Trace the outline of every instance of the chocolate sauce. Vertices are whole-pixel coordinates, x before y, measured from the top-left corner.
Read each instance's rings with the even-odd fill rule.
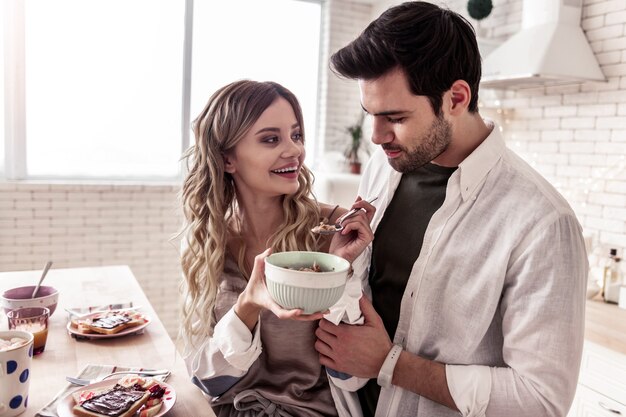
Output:
[[[124,387],[116,384],[111,390],[99,395],[93,397],[83,402],[81,405],[84,409],[107,416],[116,417],[124,413],[128,410],[139,400],[145,395],[145,391],[139,390],[133,387]]]
[[[95,319],[91,324],[94,328],[95,327],[106,329],[111,329],[128,322],[132,320],[130,318],[123,315],[119,315],[115,314],[115,315],[108,316]]]

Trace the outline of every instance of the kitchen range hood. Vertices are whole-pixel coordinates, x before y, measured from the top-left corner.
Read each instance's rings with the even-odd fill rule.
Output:
[[[483,76],[481,80],[481,87],[486,88],[515,89],[574,83],[588,81],[606,81],[592,50],[580,25],[582,8],[582,0],[523,0],[522,25],[521,30],[492,51],[483,61]]]

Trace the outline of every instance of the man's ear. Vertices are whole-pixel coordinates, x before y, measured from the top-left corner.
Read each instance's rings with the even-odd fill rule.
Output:
[[[233,164],[231,156],[223,153],[222,156],[224,164],[225,169],[224,167],[225,172],[232,174],[235,172],[235,165]]]
[[[466,111],[469,106],[471,98],[471,90],[467,82],[463,80],[457,80],[452,85],[450,89],[444,96],[446,101],[444,104],[448,106],[449,114],[454,115],[459,115]]]

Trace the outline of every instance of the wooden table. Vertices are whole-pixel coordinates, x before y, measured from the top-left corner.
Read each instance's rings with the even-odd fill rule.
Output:
[[[49,332],[45,352],[33,358],[28,409],[20,416],[31,417],[50,401],[61,390],[66,386],[65,376],[75,376],[86,364],[99,364],[151,368],[167,368],[173,372],[167,381],[176,391],[177,399],[173,408],[168,412],[167,417],[198,416],[215,416],[199,389],[191,383],[183,361],[169,336],[128,266],[61,269],[51,269],[43,283],[59,289],[59,304],[49,323]],[[140,310],[152,319],[142,335],[131,335],[117,338],[80,341],[70,337],[66,328],[68,315],[63,309],[125,302],[131,302],[144,307]],[[19,286],[35,285],[42,271],[0,272],[0,291]],[[0,329],[5,330],[8,324],[4,311],[0,315]],[[173,306],[178,297],[172,295]]]

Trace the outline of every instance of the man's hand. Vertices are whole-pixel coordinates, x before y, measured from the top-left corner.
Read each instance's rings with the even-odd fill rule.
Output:
[[[384,327],[382,320],[366,297],[362,296],[360,300],[360,307],[365,320],[363,326],[342,324],[336,326],[326,320],[321,320],[316,332],[317,340],[315,347],[319,354],[321,364],[331,369],[354,376],[365,378],[377,378],[384,361],[392,347],[392,343]],[[403,350],[400,355],[393,374],[392,384],[423,396],[457,411],[458,409],[449,391],[446,378],[445,364],[429,360]]]
[[[376,378],[387,355],[392,347],[392,343],[386,331],[382,320],[375,310],[371,303],[366,297],[362,296],[359,303],[364,319],[364,325],[353,325],[343,324],[335,325],[326,320],[321,320],[316,332],[317,340],[315,347],[319,354],[321,364],[336,371],[347,373],[354,376],[368,378]]]

